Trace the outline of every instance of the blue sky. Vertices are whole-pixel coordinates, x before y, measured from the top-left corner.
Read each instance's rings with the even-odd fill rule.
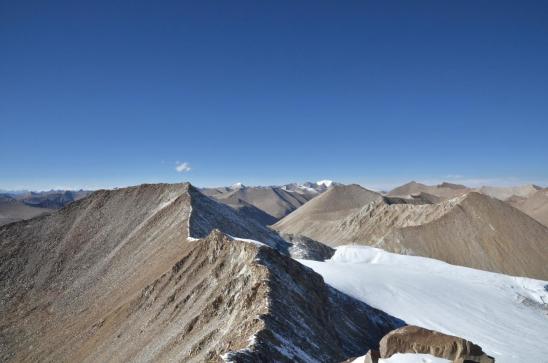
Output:
[[[412,180],[435,182],[446,180],[476,184],[548,183],[548,1],[166,1],[0,1],[0,189],[98,188],[153,182],[190,181],[197,185],[273,184],[326,178],[380,188]],[[176,171],[176,162],[189,164],[180,172]]]

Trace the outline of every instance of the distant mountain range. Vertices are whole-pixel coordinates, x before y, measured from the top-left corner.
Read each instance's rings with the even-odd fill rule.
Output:
[[[244,211],[248,217],[254,218],[264,225],[270,225],[287,215],[326,190],[333,185],[339,185],[329,180],[323,180],[315,183],[310,182],[302,183],[293,183],[280,186],[255,186],[249,187],[239,183],[229,187],[211,188],[201,188],[202,193],[236,209]]]
[[[62,208],[67,205],[88,195],[91,191],[78,190],[80,191],[53,190],[40,192],[26,191],[6,191],[0,194],[0,225],[26,219],[34,218],[34,217],[47,214],[54,210]]]
[[[249,186],[239,183],[227,187],[205,188],[200,188],[201,192],[233,208],[240,210],[246,217],[254,219],[264,226],[274,224],[315,197],[327,191],[330,187],[344,185],[330,180],[323,180],[316,182],[292,183],[278,186]],[[407,203],[413,200],[417,203],[437,203],[450,198],[474,191],[502,200],[526,213],[548,227],[547,190],[535,185],[526,185],[510,187],[492,187],[486,186],[474,189],[463,185],[444,182],[438,185],[428,185],[412,181],[383,194],[390,197],[401,198]],[[0,194],[0,225],[45,214],[65,206],[88,195],[90,191],[80,190],[76,191],[64,190],[55,190],[36,192],[24,190],[18,191],[5,191]]]

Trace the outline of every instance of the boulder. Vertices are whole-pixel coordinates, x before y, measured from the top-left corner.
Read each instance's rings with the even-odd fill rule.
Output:
[[[437,357],[451,360],[456,363],[466,362],[487,363],[492,363],[496,360],[484,353],[481,347],[473,343],[462,338],[449,335],[415,326],[406,326],[392,331],[386,335],[381,339],[379,349],[381,358],[388,358],[397,353],[416,353],[429,354]]]

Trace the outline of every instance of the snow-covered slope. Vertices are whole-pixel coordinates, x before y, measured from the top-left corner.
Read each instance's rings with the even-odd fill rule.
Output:
[[[299,260],[321,274],[327,283],[347,294],[403,320],[407,323],[462,337],[478,344],[499,363],[509,362],[546,362],[548,354],[548,282],[488,272],[452,265],[433,259],[389,253],[379,249],[363,246],[340,246],[330,260],[323,262]]]

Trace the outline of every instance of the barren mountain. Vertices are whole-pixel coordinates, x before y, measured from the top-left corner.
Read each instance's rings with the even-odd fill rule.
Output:
[[[546,260],[548,253],[548,228],[544,226],[525,214],[501,201],[474,192],[432,206],[410,206],[406,209],[429,208],[393,225],[387,233],[375,239],[375,245],[389,251],[400,252],[439,259],[454,264],[517,276],[524,276],[548,280],[548,267]],[[373,235],[360,233],[366,229],[360,229],[359,236],[372,242]],[[344,223],[351,223],[351,217]]]
[[[316,240],[325,242],[336,224],[341,220],[355,212],[365,205],[371,202],[382,198],[380,194],[366,189],[358,185],[353,184],[351,185],[338,185],[334,186],[324,193],[308,202],[298,209],[285,217],[272,227],[284,233],[295,234],[300,234]]]
[[[238,212],[207,197],[188,184],[173,185],[147,185],[110,191],[99,191],[50,215],[0,227],[0,290],[1,340],[0,361],[178,361],[195,362],[228,360],[246,362],[274,359],[284,362],[297,361],[337,361],[364,354],[370,348],[375,348],[382,335],[403,323],[329,287],[320,276],[285,255],[290,244],[258,223],[241,218]],[[257,239],[265,243],[230,238],[214,228],[235,236]]]
[[[322,192],[328,188],[324,185],[315,185],[315,188],[309,187],[305,187],[300,184],[290,184],[279,187],[275,186],[265,187],[249,187],[239,183],[230,187],[210,188],[204,188],[200,189],[201,192],[235,209],[240,211],[248,218],[253,218],[261,224],[267,226],[275,223],[279,220]]]
[[[2,194],[0,196],[0,226],[6,224],[22,220],[30,219],[38,216],[48,214],[53,210],[44,208],[40,208],[29,206],[19,201],[8,195]]]
[[[423,184],[413,181],[408,183],[394,189],[390,191],[387,195],[392,196],[404,196],[406,197],[422,193],[426,193],[440,198],[441,199],[446,199],[461,195],[471,190],[463,185],[458,184],[454,184],[445,182],[441,184],[433,186]]]
[[[238,207],[244,203],[251,204],[274,218],[274,221],[276,221],[293,211],[311,199],[299,193],[293,193],[277,187],[243,187],[221,195],[213,196],[219,201],[231,206]]]
[[[242,184],[238,183],[230,187],[208,188],[202,188],[201,191],[205,194],[235,209],[240,210],[249,218],[253,218],[263,225],[271,225],[298,208],[313,198],[327,190],[330,186],[339,184],[329,181],[323,181],[315,183],[308,182],[303,184],[295,183],[279,186],[263,186],[249,187]]]
[[[535,219],[546,226],[548,226],[548,188],[542,189],[530,194],[526,197],[513,197],[506,201],[514,206]]]
[[[350,213],[324,213],[330,218],[314,225],[310,220],[322,214],[304,210],[305,206],[274,225],[282,232],[298,233],[332,246],[353,243],[370,245],[394,252],[435,258],[454,264],[514,275],[548,279],[548,267],[546,260],[548,253],[548,228],[518,210],[503,202],[475,192],[471,192],[436,204],[422,204],[398,203],[393,199],[380,198]]]

